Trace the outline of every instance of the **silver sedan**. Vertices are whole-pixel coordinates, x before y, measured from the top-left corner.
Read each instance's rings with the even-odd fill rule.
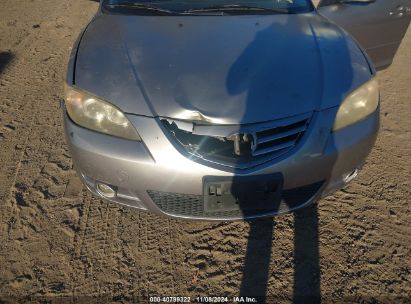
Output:
[[[68,67],[63,110],[66,137],[77,172],[88,189],[97,196],[113,202],[171,217],[214,220],[243,219],[277,215],[301,208],[343,187],[356,176],[373,146],[377,136],[379,124],[379,89],[376,71],[390,66],[410,22],[411,0],[322,0],[316,10],[310,0],[229,0],[163,1],[103,0],[95,17],[80,36],[73,50]]]

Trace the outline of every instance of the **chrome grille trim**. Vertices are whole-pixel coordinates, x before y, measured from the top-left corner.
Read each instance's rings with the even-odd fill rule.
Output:
[[[290,123],[285,122],[282,124],[264,128],[257,131],[253,134],[255,141],[255,145],[252,154],[253,158],[254,157],[271,154],[275,157],[282,153],[287,151],[296,145],[298,141],[303,135],[307,128],[311,117],[301,117],[300,120],[295,120]]]
[[[282,138],[297,134],[305,131],[307,127],[304,124],[304,126],[284,132],[281,133],[268,136],[263,136],[259,137],[257,134],[257,145],[259,144],[268,142],[276,140]]]
[[[253,151],[253,156],[257,156],[265,154],[267,154],[278,151],[293,147],[296,143],[295,140],[291,140],[287,142],[282,144],[276,145],[274,145],[271,147],[266,148],[262,149],[258,149],[258,145],[257,148],[254,153]]]
[[[294,149],[303,137],[309,126],[316,112],[307,112],[293,116],[276,120],[257,123],[253,123],[234,125],[228,125],[208,124],[201,122],[191,122],[181,121],[172,128],[170,127],[173,120],[166,118],[160,118],[160,122],[164,127],[165,133],[169,136],[170,140],[180,152],[195,161],[216,167],[223,168],[227,170],[238,169],[246,169],[257,166],[270,161],[283,155]],[[212,152],[200,150],[201,148],[194,151],[184,142],[186,134],[197,138],[203,136],[203,139],[197,141],[203,143],[209,142],[214,140],[214,144],[221,142],[217,138],[221,139],[225,145],[224,149],[217,148]],[[234,141],[230,144],[226,139],[237,134],[241,135],[248,134],[252,139],[249,154],[241,155],[235,155]],[[193,131],[188,131],[178,128],[179,123],[189,123]],[[226,151],[222,155],[220,151]]]

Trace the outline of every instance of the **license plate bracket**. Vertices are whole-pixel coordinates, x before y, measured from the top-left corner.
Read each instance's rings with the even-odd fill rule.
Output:
[[[271,210],[276,208],[280,200],[283,180],[281,174],[272,174],[268,175],[244,176],[225,177],[209,176],[203,177],[203,194],[204,212],[210,212],[239,211],[239,210],[246,211]]]

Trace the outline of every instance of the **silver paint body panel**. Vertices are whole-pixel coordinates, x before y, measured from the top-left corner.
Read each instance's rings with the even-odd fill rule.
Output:
[[[227,171],[222,167],[211,167],[191,160],[185,157],[171,144],[161,128],[157,120],[141,116],[129,115],[130,120],[141,132],[144,143],[130,141],[94,132],[77,126],[64,114],[66,136],[75,167],[82,178],[90,177],[94,180],[116,186],[123,195],[139,199],[129,200],[119,199],[114,202],[172,217],[181,217],[174,215],[166,214],[160,210],[147,194],[147,190],[166,191],[184,194],[202,194],[202,176],[229,176],[256,175],[275,173],[281,173],[284,177],[284,190],[291,189],[324,180],[325,182],[322,192],[328,192],[327,185],[333,189],[343,187],[345,184],[338,184],[342,175],[349,173],[361,166],[371,150],[376,139],[379,125],[379,111],[357,124],[334,133],[329,132],[336,112],[336,107],[318,113],[303,141],[292,154],[258,168],[254,168],[240,173]],[[208,217],[207,220],[232,220],[237,218]],[[311,203],[320,197],[323,193],[319,192],[316,197],[305,203]],[[89,186],[90,190],[97,195],[94,189]]]
[[[411,0],[378,0],[368,3],[340,3],[336,0],[322,0],[319,5],[318,12],[342,27],[358,41],[371,59],[378,70],[388,67],[392,62],[410,23],[411,17]]]

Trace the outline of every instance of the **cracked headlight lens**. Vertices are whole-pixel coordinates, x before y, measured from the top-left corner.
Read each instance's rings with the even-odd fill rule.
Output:
[[[377,109],[379,102],[379,85],[378,81],[375,77],[355,90],[343,101],[337,113],[333,127],[333,131],[336,131],[353,124],[359,121],[372,113]]]
[[[81,126],[98,132],[132,140],[140,141],[141,139],[137,132],[123,112],[113,105],[91,94],[66,84],[65,87],[65,104],[69,117],[77,124]]]

